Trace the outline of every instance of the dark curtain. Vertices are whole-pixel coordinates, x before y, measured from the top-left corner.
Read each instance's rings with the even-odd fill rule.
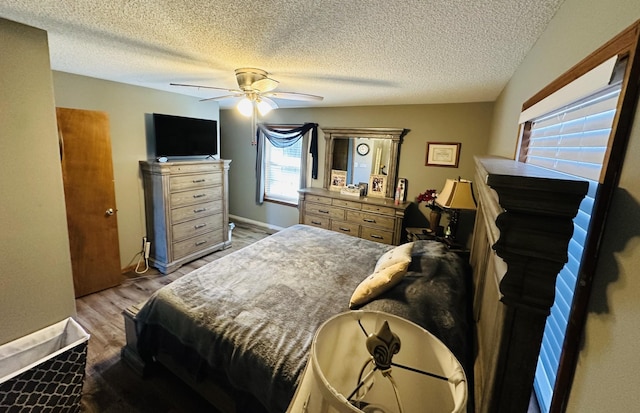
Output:
[[[308,132],[311,131],[311,139],[309,151],[312,157],[312,178],[317,180],[318,166],[318,153],[317,130],[318,124],[314,123],[306,123],[298,127],[284,129],[281,127],[258,124],[258,128],[256,132],[257,151],[256,164],[256,175],[257,183],[256,202],[261,205],[264,200],[264,183],[263,179],[264,173],[264,136],[274,147],[283,148],[293,145]]]

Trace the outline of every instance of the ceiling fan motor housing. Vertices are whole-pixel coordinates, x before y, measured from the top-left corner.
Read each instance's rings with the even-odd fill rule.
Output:
[[[255,68],[240,68],[235,70],[237,82],[241,90],[248,92],[253,91],[257,91],[254,83],[258,81],[268,79],[268,73],[263,70]],[[271,81],[275,82],[274,80]]]

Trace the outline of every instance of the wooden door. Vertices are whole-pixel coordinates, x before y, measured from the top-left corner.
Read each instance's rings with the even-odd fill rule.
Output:
[[[60,152],[63,177],[75,296],[78,297],[118,285],[122,277],[120,260],[111,147],[108,115],[103,112],[62,108],[56,108],[60,143]]]

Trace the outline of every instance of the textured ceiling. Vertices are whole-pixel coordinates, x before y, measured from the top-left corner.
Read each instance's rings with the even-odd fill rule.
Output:
[[[283,107],[409,104],[494,101],[564,0],[215,0],[209,1],[187,0],[113,0],[101,2],[90,0],[1,0],[0,16],[48,31],[52,66],[55,70],[206,98],[229,94],[225,92],[170,86],[169,82],[188,83],[237,89],[234,68],[259,67],[281,82],[276,91],[298,92],[324,96],[323,102],[277,101]],[[223,108],[235,103],[232,98],[220,102]]]

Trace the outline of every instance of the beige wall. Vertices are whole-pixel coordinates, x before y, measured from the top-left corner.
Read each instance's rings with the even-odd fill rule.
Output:
[[[61,171],[59,156],[53,93],[46,32],[5,20],[0,19],[0,163],[2,170],[0,174],[0,223],[2,234],[0,238],[0,345],[74,315],[75,309]]]
[[[403,140],[399,165],[399,177],[408,178],[408,200],[414,201],[417,195],[427,189],[442,189],[446,178],[473,178],[473,155],[486,153],[488,135],[493,108],[493,103],[470,103],[466,104],[341,107],[305,109],[278,109],[268,115],[267,122],[277,124],[300,124],[306,122],[318,122],[320,129],[327,127],[382,127],[405,128],[410,130]],[[230,172],[230,214],[260,222],[285,227],[298,223],[298,212],[297,208],[268,203],[258,206],[255,202],[255,147],[250,145],[251,129],[250,120],[239,115],[235,109],[221,111],[222,157],[233,160]],[[429,167],[425,166],[426,143],[433,142],[462,142],[459,168]],[[319,133],[319,180],[311,182],[313,187],[322,187],[324,155],[324,135]],[[461,220],[461,234],[465,222]]]
[[[213,101],[201,102],[197,98],[145,88],[60,72],[53,72],[53,77],[56,107],[64,107],[103,111],[109,115],[114,173],[121,263],[122,268],[136,263],[135,256],[140,250],[142,236],[145,235],[144,201],[142,181],[137,161],[147,159],[145,120],[145,114],[160,113],[218,120],[219,114],[219,104]]]
[[[595,278],[583,343],[567,411],[576,413],[593,412],[624,412],[637,411],[640,404],[640,358],[637,353],[640,336],[639,320],[640,312],[640,278],[637,273],[640,266],[640,167],[640,111],[636,115],[619,186],[611,208]],[[614,0],[606,2],[595,0],[566,0],[534,47],[514,75],[496,103],[489,153],[512,157],[516,146],[517,121],[522,103],[543,87],[635,21],[640,18],[640,3],[636,0]]]

